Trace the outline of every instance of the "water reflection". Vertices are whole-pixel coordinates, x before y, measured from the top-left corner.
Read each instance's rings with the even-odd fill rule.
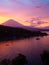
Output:
[[[12,60],[14,57],[18,56],[19,53],[21,53],[26,56],[29,62],[29,65],[33,65],[31,64],[36,65],[41,65],[41,62],[40,55],[43,51],[44,50],[49,50],[49,36],[43,36],[45,37],[41,37],[40,40],[36,40],[36,37],[28,39],[21,40],[9,41],[4,42],[6,41],[2,42],[0,42],[0,61],[4,59],[5,58]]]

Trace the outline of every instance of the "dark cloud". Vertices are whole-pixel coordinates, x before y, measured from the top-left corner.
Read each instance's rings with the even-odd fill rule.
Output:
[[[38,17],[34,18],[30,18],[32,19],[25,22],[30,22],[31,26],[36,26],[44,24],[48,24],[48,22],[44,21],[42,21],[42,17]]]
[[[40,25],[43,24],[47,24],[49,22],[39,21],[36,23]]]

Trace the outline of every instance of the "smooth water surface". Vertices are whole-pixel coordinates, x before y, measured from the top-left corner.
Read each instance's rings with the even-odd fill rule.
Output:
[[[6,41],[2,42],[0,42],[0,61],[5,58],[12,59],[18,55],[20,53],[24,55],[25,55],[29,62],[28,61],[28,65],[41,65],[40,53],[41,55],[44,50],[48,50],[49,52],[49,36],[43,36],[45,37],[40,37],[40,39],[38,40],[36,39],[37,37],[26,39],[21,40],[9,41],[4,42]]]

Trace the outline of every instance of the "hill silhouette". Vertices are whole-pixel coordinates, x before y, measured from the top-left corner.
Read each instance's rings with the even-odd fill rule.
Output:
[[[11,19],[7,21],[2,24],[2,25],[12,27],[23,27],[23,25],[19,23],[17,23],[19,22],[12,19]]]
[[[0,25],[0,41],[7,40],[20,39],[32,37],[37,36],[43,36],[47,35],[47,33],[43,33],[39,31],[33,31],[27,30],[23,28],[18,28],[17,26],[17,28],[5,26]]]
[[[20,23],[19,22],[12,19],[9,20],[1,24],[2,25],[10,27],[18,28],[16,27],[21,28],[32,31],[49,31],[49,26],[48,26],[41,28],[36,28],[33,26],[25,26]]]
[[[22,28],[28,30],[33,31],[37,30],[36,31],[39,29],[32,27],[34,26],[30,27],[32,26],[25,26],[20,23],[19,22],[12,19],[11,19],[7,21],[2,24],[3,25],[5,26],[17,28],[18,26],[18,28]]]
[[[49,29],[49,26],[45,26],[44,29]]]

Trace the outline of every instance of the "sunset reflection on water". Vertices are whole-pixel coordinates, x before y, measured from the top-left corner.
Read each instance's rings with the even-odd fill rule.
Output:
[[[43,36],[45,37],[40,37],[40,39],[38,40],[36,40],[36,37],[27,39],[19,40],[12,41],[8,41],[0,42],[0,60],[4,59],[5,58],[11,59],[15,57],[20,53],[26,56],[28,60],[28,61],[32,62],[36,62],[36,64],[38,63],[39,65],[40,59],[40,55],[43,51],[44,50],[48,50],[49,52],[49,36]],[[38,61],[36,61],[36,60],[37,60]]]

